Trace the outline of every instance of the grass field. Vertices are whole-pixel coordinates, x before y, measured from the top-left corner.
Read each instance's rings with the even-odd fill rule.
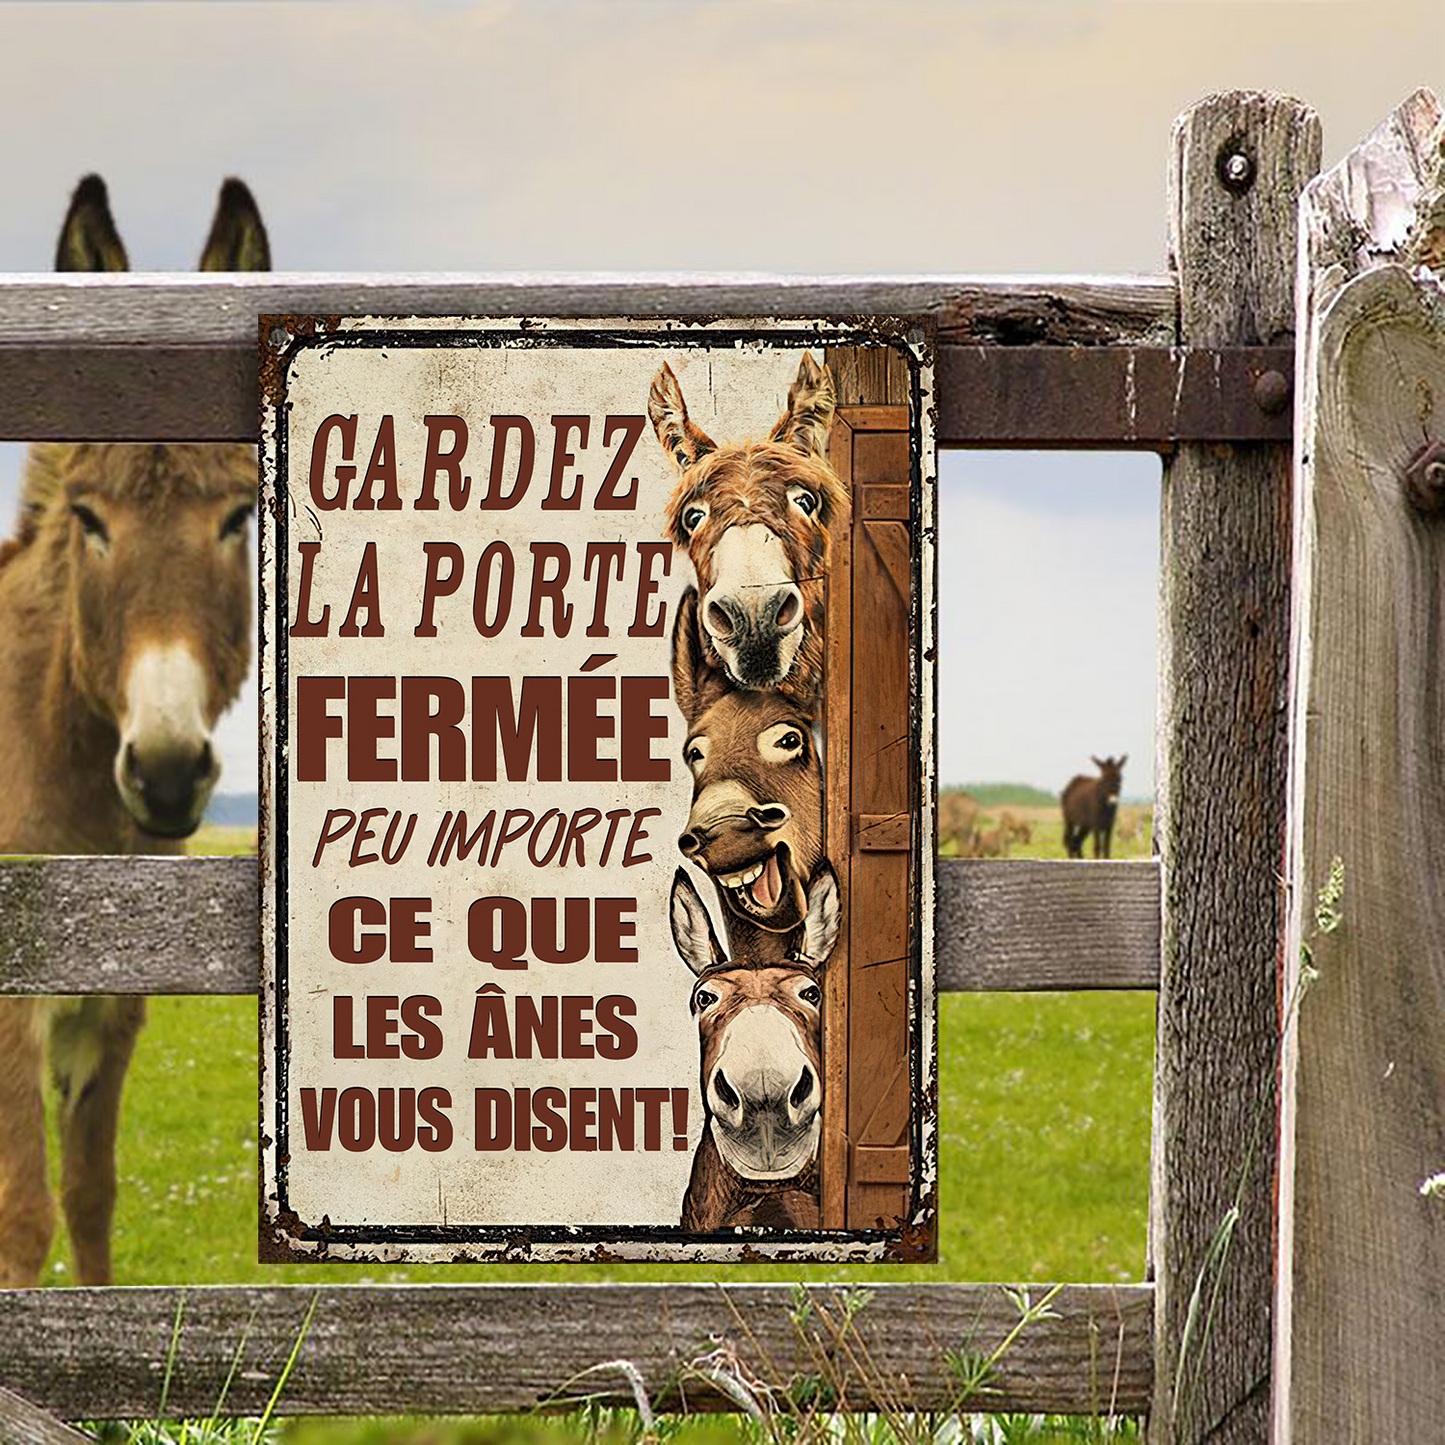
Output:
[[[941,1101],[941,1257],[938,1267],[726,1266],[728,1279],[954,1279],[1119,1281],[1141,1278],[1145,1237],[1154,1002],[1149,994],[1071,994],[1067,995],[945,995],[940,1003]],[[128,1082],[119,1164],[122,1181],[116,1231],[116,1278],[126,1284],[301,1281],[703,1279],[717,1275],[716,1266],[452,1266],[385,1268],[372,1265],[262,1266],[256,1261],[257,1203],[256,1001],[248,998],[155,999]],[[1014,855],[1060,856],[1059,825],[1045,810],[1013,809],[1017,816],[1037,812],[1030,845],[1014,845]],[[207,830],[192,843],[194,853],[248,852],[255,848],[254,829]],[[69,1266],[60,1242],[48,1269],[52,1282],[66,1282]],[[1129,847],[1137,855],[1148,849],[1147,829]]]

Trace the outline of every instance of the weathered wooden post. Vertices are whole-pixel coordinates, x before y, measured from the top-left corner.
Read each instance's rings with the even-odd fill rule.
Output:
[[[1439,1440],[1445,1430],[1445,1194],[1424,1182],[1445,1171],[1445,151],[1445,128],[1436,98],[1422,90],[1405,102],[1377,131],[1307,189],[1301,211],[1295,569],[1286,977],[1293,1013],[1287,1018],[1282,1070],[1274,1437],[1277,1442]]]
[[[1156,1288],[1156,1384],[1150,1434],[1157,1441],[1259,1442],[1267,1432],[1270,1359],[1272,1151],[1277,1028],[1276,962],[1282,919],[1279,873],[1284,839],[1290,448],[1288,444],[1181,444],[1163,468],[1158,793],[1162,904],[1150,1253]],[[1180,291],[1179,343],[1184,346],[1289,345],[1294,335],[1294,255],[1298,193],[1319,168],[1320,125],[1308,107],[1283,97],[1231,92],[1201,101],[1176,122],[1171,180],[1171,251]],[[1185,1336],[1191,1300],[1215,1237],[1238,1200],[1239,1215],[1226,1252],[1216,1255],[1203,1298],[1210,1311]],[[1267,403],[1278,382],[1256,391]]]

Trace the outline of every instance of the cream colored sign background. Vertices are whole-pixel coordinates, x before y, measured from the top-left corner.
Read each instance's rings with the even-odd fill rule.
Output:
[[[304,1221],[340,1224],[675,1225],[704,1116],[698,1092],[698,1043],[687,1003],[692,979],[671,943],[666,904],[692,791],[680,753],[685,728],[669,693],[653,710],[667,717],[667,737],[653,740],[652,755],[671,760],[671,780],[647,783],[348,783],[344,740],[328,742],[328,782],[298,783],[290,756],[288,834],[290,1205]],[[649,382],[665,359],[677,375],[695,421],[714,438],[764,434],[780,413],[798,366],[798,349],[694,347],[384,349],[325,344],[302,350],[289,371],[288,619],[297,617],[300,542],[318,541],[310,614],[332,607],[329,637],[290,639],[290,675],[574,676],[594,652],[617,652],[601,675],[670,677],[670,638],[676,600],[694,579],[685,553],[677,553],[648,610],[667,607],[662,637],[629,639],[640,567],[634,543],[659,541],[674,475],[648,425],[624,474],[639,480],[636,510],[597,512],[592,503],[620,440],[601,445],[608,415],[645,416]],[[688,1149],[675,1148],[672,1110],[662,1108],[662,1149],[644,1152],[639,1109],[636,1152],[477,1152],[473,1146],[474,1088],[688,1088]],[[496,970],[468,955],[465,915],[474,898],[488,896],[636,897],[636,964],[532,963],[526,971]],[[491,982],[511,994],[627,995],[636,1001],[637,1054],[628,1060],[467,1060],[475,990]],[[532,867],[520,842],[505,849],[498,868],[425,864],[434,833],[446,810],[465,809],[472,828],[489,809],[607,809],[661,809],[646,825],[648,865],[618,866],[629,820],[623,820],[608,868],[597,863],[607,821],[588,833],[587,867]],[[305,1149],[300,1089],[447,1088],[455,1138],[445,1153]],[[402,511],[316,511],[307,492],[312,439],[323,419],[335,413],[359,417],[355,462],[362,475],[381,415],[394,415]],[[360,1020],[365,994],[431,994],[442,1003],[443,1052],[432,1061],[333,1059],[332,997],[351,994]],[[327,948],[327,911],[335,898],[431,897],[433,964],[336,962]],[[402,862],[349,868],[350,837],[311,861],[328,809],[378,808],[418,815],[415,832]],[[417,511],[428,414],[457,414],[468,422],[471,496],[463,511],[451,511],[441,479],[439,511]],[[478,509],[490,467],[491,415],[525,414],[538,440],[531,486],[520,504],[507,512]],[[570,633],[553,636],[550,605],[543,608],[544,637],[519,637],[529,609],[532,541],[567,542],[572,554]],[[478,637],[471,617],[477,559],[494,538],[509,544],[517,563],[510,620],[496,639]],[[589,415],[589,446],[571,448],[584,484],[579,511],[541,511],[550,476],[554,414]],[[427,541],[460,544],[468,566],[461,588],[436,603],[437,638],[416,638]],[[377,543],[384,638],[338,637],[366,543]],[[581,580],[587,542],[619,541],[628,545],[623,578],[610,581],[607,638],[587,638],[596,583]],[[602,756],[616,756],[616,738],[602,742]],[[716,899],[702,888],[720,933]],[[504,476],[515,476],[515,437]],[[397,757],[395,740],[387,740],[380,756]]]

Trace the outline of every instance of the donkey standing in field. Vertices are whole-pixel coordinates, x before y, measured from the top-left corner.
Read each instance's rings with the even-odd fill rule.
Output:
[[[62,444],[33,446],[25,473],[19,529],[0,554],[0,853],[175,853],[197,825],[219,774],[210,732],[245,680],[250,654],[252,569],[247,524],[256,500],[256,456],[249,445]],[[0,1287],[35,1284],[52,1240],[55,1214],[47,1183],[43,1082],[45,1054],[58,1092],[62,1155],[62,1197],[79,1283],[109,1283],[117,1118],[124,1076],[143,1017],[143,999],[87,996],[66,999],[0,998]],[[77,188],[59,238],[56,269],[120,271],[128,266],[100,177],[89,176]],[[255,203],[244,184],[225,182],[200,267],[210,271],[269,269],[269,246]]]
[[[783,962],[768,965],[738,954],[728,957],[719,945],[707,908],[682,868],[676,873],[671,898],[671,927],[677,951],[696,976],[690,1004],[699,1026],[702,1096],[707,1117],[683,1201],[681,1228],[690,1233],[706,1233],[734,1226],[817,1228],[820,1223],[818,1152],[822,1121],[822,973],[839,935],[838,883],[830,865],[823,862],[808,886],[806,911],[794,948]]]
[[[1108,858],[1122,782],[1122,770],[1128,758],[1126,754],[1119,757],[1090,758],[1100,772],[1096,778],[1078,774],[1068,783],[1061,796],[1064,842],[1069,858],[1081,858],[1085,839],[1093,833],[1095,858]]]
[[[675,625],[672,657],[674,697],[689,727],[682,752],[693,778],[693,800],[686,831],[678,839],[682,854],[712,877],[724,912],[726,934],[733,956],[780,963],[808,908],[805,887],[822,857],[821,765],[811,727],[813,712],[782,693],[739,690],[709,659],[692,624],[699,600],[693,590],[682,601]]]
[[[691,421],[675,374],[665,363],[652,382],[647,411],[658,439],[681,475],[668,510],[668,536],[692,558],[701,599],[695,617],[703,647],[739,688],[780,691],[805,705],[820,695],[823,674],[825,609],[830,523],[847,515],[848,491],[825,460],[835,409],[835,390],[829,373],[805,352],[782,413],[766,440],[716,444]]]

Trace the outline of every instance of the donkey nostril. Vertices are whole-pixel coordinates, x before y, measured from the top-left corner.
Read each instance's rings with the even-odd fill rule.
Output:
[[[214,767],[214,755],[209,739],[203,743],[197,757],[196,766],[196,780],[205,780],[212,774]]]
[[[726,1107],[730,1109],[736,1109],[741,1103],[740,1097],[730,1084],[721,1068],[719,1068],[714,1075],[714,1087],[718,1095]]]
[[[786,823],[790,817],[790,811],[786,806],[779,803],[771,803],[748,809],[747,816],[756,827],[763,829],[775,829]]]
[[[727,609],[717,601],[713,601],[708,604],[706,611],[708,630],[716,636],[729,636],[735,631],[735,622]]]
[[[699,833],[693,832],[686,832],[679,836],[678,843],[679,848],[683,855],[690,858],[698,852],[703,845],[703,840]]]
[[[795,589],[789,589],[781,598],[776,609],[775,618],[776,627],[787,629],[798,619],[801,609],[799,596]]]
[[[813,1076],[809,1067],[805,1064],[796,1083],[789,1096],[789,1102],[795,1109],[800,1108],[807,1100],[813,1088]]]
[[[139,771],[137,754],[133,743],[128,742],[125,746],[123,757],[123,770],[127,779],[134,783],[139,782]]]

